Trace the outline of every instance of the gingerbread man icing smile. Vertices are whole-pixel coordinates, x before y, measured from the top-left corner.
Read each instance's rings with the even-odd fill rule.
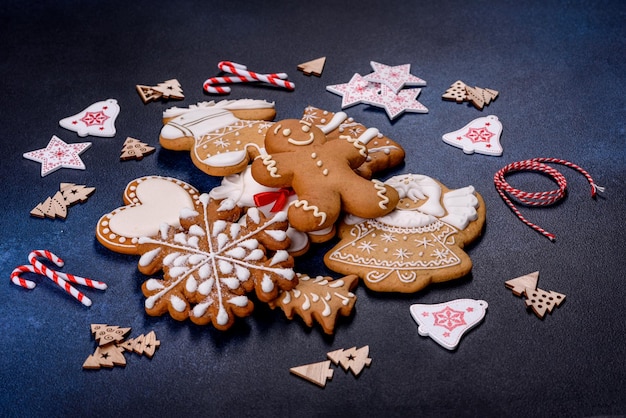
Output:
[[[289,119],[278,122],[266,132],[265,147],[268,154],[256,158],[252,165],[252,174],[255,180],[263,185],[271,187],[292,187],[299,198],[291,203],[288,212],[289,223],[296,229],[307,232],[321,230],[333,226],[342,211],[363,218],[372,218],[385,215],[393,210],[399,199],[398,194],[394,188],[376,180],[366,180],[353,171],[367,160],[366,143],[348,136],[340,136],[339,140],[329,141],[321,130],[309,122],[295,119]]]

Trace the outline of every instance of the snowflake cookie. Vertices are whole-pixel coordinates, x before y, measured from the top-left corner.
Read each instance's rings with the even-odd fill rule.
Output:
[[[472,263],[468,255],[463,251],[463,247],[474,240],[481,234],[485,219],[485,207],[483,199],[472,186],[451,190],[432,178],[423,175],[407,174],[393,177],[384,183],[394,187],[400,195],[400,201],[391,213],[374,219],[364,219],[349,215],[339,223],[338,234],[341,239],[324,257],[325,264],[332,270],[342,274],[355,274],[362,278],[366,286],[374,291],[412,293],[422,289],[432,282],[442,282],[462,277],[470,272]]]
[[[199,325],[211,323],[219,330],[227,330],[234,322],[236,317],[244,317],[252,312],[253,304],[246,294],[254,290],[260,302],[268,302],[276,298],[281,290],[291,290],[298,282],[293,269],[293,259],[285,250],[290,245],[286,233],[287,223],[286,216],[278,214],[268,218],[256,208],[250,208],[242,218],[236,221],[240,210],[232,201],[222,201],[219,207],[207,194],[201,194],[195,208],[183,209],[180,214],[180,228],[164,225],[156,236],[140,238],[138,249],[141,256],[138,267],[143,274],[151,275],[163,270],[163,279],[151,278],[142,284],[142,291],[146,297],[145,310],[149,315],[160,316],[168,312],[174,319],[181,320],[189,319]]]

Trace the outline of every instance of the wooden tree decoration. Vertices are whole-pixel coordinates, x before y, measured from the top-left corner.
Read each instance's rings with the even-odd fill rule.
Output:
[[[141,335],[133,339],[125,339],[126,335],[130,332],[130,328],[122,328],[118,326],[112,326],[104,324],[91,324],[91,331],[98,344],[94,353],[87,358],[83,364],[83,369],[99,369],[103,367],[126,366],[126,361],[124,354],[125,351],[132,352],[152,358],[156,350],[160,345],[160,341],[156,338],[156,334],[152,331],[145,335]]]
[[[328,360],[320,362],[294,367],[290,369],[291,373],[304,379],[321,387],[325,387],[327,380],[332,378],[334,371],[330,367],[331,362]]]
[[[533,311],[538,317],[543,318],[546,313],[551,313],[555,306],[559,306],[565,299],[565,295],[552,291],[545,291],[541,289],[533,289],[527,288],[525,292],[527,298],[525,302],[527,307],[531,307]]]
[[[538,281],[539,271],[537,271],[532,273],[509,280],[505,282],[506,287],[512,290],[513,294],[517,296],[523,296],[527,288],[536,289],[537,283]]]
[[[60,183],[60,189],[53,197],[49,197],[44,201],[31,210],[30,215],[41,218],[47,217],[53,219],[57,218],[65,219],[67,215],[67,208],[78,202],[84,203],[95,190],[95,188],[82,185],[76,185],[72,183]]]
[[[537,288],[539,272],[537,271],[532,273],[509,280],[505,282],[506,287],[512,290],[514,295],[526,298],[525,303],[527,308],[531,308],[536,315],[540,318],[544,317],[546,313],[551,313],[555,306],[559,306],[565,299],[566,295],[552,291],[547,291]]]
[[[327,353],[327,357],[336,365],[339,365],[346,371],[350,370],[355,376],[359,375],[365,366],[369,366],[372,359],[368,357],[369,355],[369,346],[365,346],[358,349],[355,347],[348,349],[340,349]]]
[[[156,86],[136,85],[136,89],[144,104],[159,99],[173,99],[180,100],[184,99],[183,91],[179,82],[175,78],[161,83]]]
[[[180,100],[184,99],[183,89],[177,79],[172,79],[158,84],[157,86],[153,87],[154,90],[161,93],[163,99],[175,99]]]
[[[123,146],[120,157],[120,160],[125,161],[133,159],[140,160],[145,156],[155,151],[155,148],[148,145],[142,142],[135,138],[127,137]]]
[[[326,57],[321,57],[316,59],[299,64],[297,67],[298,70],[303,72],[306,75],[310,75],[312,74],[318,77],[320,77],[324,67],[325,63]]]
[[[442,97],[443,99],[456,101],[457,103],[461,103],[467,100],[466,84],[460,80],[458,80],[449,87],[446,91]]]

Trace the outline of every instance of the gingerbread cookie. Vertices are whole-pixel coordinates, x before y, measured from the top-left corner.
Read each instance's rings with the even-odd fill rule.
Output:
[[[241,99],[232,101],[212,102],[186,109],[176,109],[164,113],[164,120],[168,120],[160,131],[160,144],[167,149],[181,151],[190,151],[192,162],[205,173],[216,176],[223,176],[243,171],[250,161],[261,152],[266,131],[275,115],[273,103],[260,100]],[[171,118],[175,114],[179,115]]]
[[[342,220],[337,233],[342,240],[324,256],[324,263],[332,270],[342,274],[357,274],[369,288],[375,291],[412,293],[422,289],[432,282],[442,282],[462,277],[470,272],[473,262],[462,249],[481,234],[485,219],[485,207],[483,199],[472,186],[451,190],[432,178],[423,175],[407,174],[393,177],[384,183],[388,186],[393,186],[398,192],[401,199],[393,212],[375,219],[360,219],[351,215]]]
[[[220,186],[215,187],[209,192],[209,196],[213,199],[220,201],[227,199],[233,200],[239,207],[244,208],[256,207],[269,217],[276,213],[281,212],[286,214],[290,203],[298,199],[292,189],[286,189],[267,187],[260,184],[252,177],[251,170],[251,166],[247,166],[245,170],[241,173],[229,175],[223,178]],[[291,244],[287,251],[293,256],[298,256],[304,254],[308,250],[310,241],[308,234],[289,226],[287,230],[287,234],[290,239]],[[313,241],[316,242],[316,237],[313,237]],[[332,228],[328,231],[332,232]]]
[[[235,318],[249,315],[253,308],[253,304],[246,294],[254,290],[259,301],[267,302],[276,298],[280,290],[290,290],[298,283],[293,270],[293,259],[285,250],[290,244],[285,231],[287,226],[286,217],[279,214],[267,219],[257,208],[250,208],[240,221],[224,220],[233,218],[240,212],[234,202],[215,202],[206,194],[202,194],[195,209],[184,209],[180,215],[180,229],[170,226],[162,228],[156,236],[139,238],[138,252],[142,255],[137,266],[143,274],[152,275],[163,270],[163,279],[152,278],[143,283],[142,290],[146,297],[145,310],[149,315],[158,316],[168,312],[174,319],[181,320],[189,319],[199,325],[211,323],[219,330],[226,330],[234,323]]]
[[[140,237],[156,235],[163,224],[168,224],[176,228],[180,227],[179,215],[182,209],[194,209],[198,203],[199,193],[194,187],[180,180],[166,177],[154,176],[149,176],[133,180],[126,187],[123,194],[124,205],[102,216],[96,225],[96,238],[102,245],[115,252],[127,254],[137,254],[138,241]]]
[[[400,165],[405,159],[405,151],[398,143],[383,135],[374,128],[367,128],[350,117],[344,112],[335,113],[309,106],[305,110],[301,119],[314,124],[323,131],[328,141],[338,139],[342,136],[349,136],[365,144],[367,149],[367,159],[355,171],[364,178],[371,179],[374,174]]]
[[[307,275],[298,274],[298,284],[291,290],[281,292],[277,298],[269,303],[272,308],[280,307],[288,318],[292,319],[295,314],[299,315],[309,327],[313,326],[314,321],[319,323],[326,334],[333,334],[338,315],[349,316],[356,302],[356,295],[352,292],[358,284],[358,276],[350,275],[334,280],[329,277],[319,276],[312,278]]]
[[[393,210],[398,200],[398,194],[395,189],[376,180],[368,181],[354,172],[368,157],[366,143],[348,136],[343,136],[338,140],[328,141],[323,131],[307,121],[292,119],[288,119],[276,123],[267,133],[265,140],[265,149],[268,154],[255,159],[252,165],[252,174],[255,180],[268,187],[291,188],[297,193],[299,199],[289,204],[288,216],[291,226],[305,232],[321,230],[334,226],[342,211],[364,218],[373,218],[385,215]]]

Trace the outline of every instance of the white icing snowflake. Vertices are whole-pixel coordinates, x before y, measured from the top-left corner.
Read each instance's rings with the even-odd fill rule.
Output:
[[[397,239],[392,232],[386,232],[382,234],[381,233],[381,237],[382,241],[387,242],[393,242],[397,241]]]
[[[260,300],[269,301],[276,297],[280,288],[288,290],[295,285],[292,257],[284,250],[290,244],[286,234],[286,215],[280,213],[268,219],[255,208],[249,209],[246,215],[237,222],[211,218],[210,213],[220,213],[220,209],[210,209],[211,200],[207,194],[202,194],[195,209],[182,209],[180,219],[182,230],[164,224],[158,236],[141,238],[139,269],[145,274],[153,274],[162,269],[164,279],[150,279],[143,284],[143,292],[146,297],[145,306],[147,312],[152,315],[160,315],[168,311],[175,318],[181,320],[187,318],[198,324],[212,323],[217,329],[225,329],[231,326],[236,316],[247,316],[253,308],[246,294],[254,289]],[[270,259],[266,255],[266,250],[277,250]]]
[[[372,243],[371,241],[362,241],[358,247],[361,251],[367,252],[369,254],[374,250],[377,245]]]
[[[410,258],[413,254],[409,251],[406,249],[402,248],[398,248],[393,253],[395,257],[401,260]]]

